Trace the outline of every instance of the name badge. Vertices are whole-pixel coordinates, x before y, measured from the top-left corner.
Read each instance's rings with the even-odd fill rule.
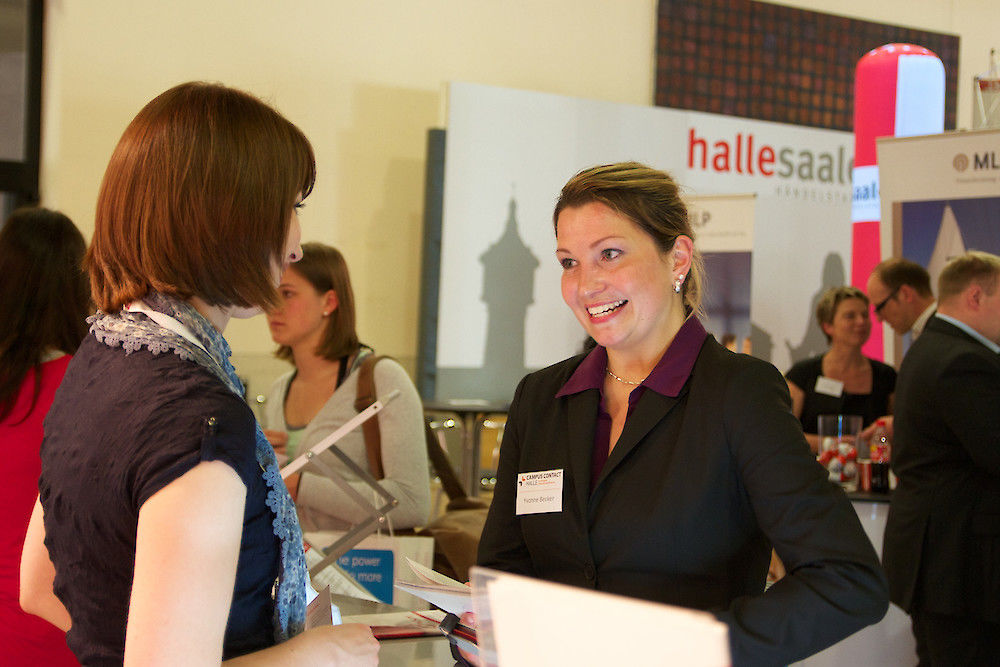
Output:
[[[518,473],[516,483],[517,484],[515,510],[516,515],[523,515],[541,513],[562,512],[563,469],[534,472]]]
[[[816,392],[838,398],[842,396],[844,384],[840,381],[821,375],[817,379],[814,388]]]

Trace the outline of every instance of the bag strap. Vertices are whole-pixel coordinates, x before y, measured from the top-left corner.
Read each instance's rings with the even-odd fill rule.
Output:
[[[376,363],[380,360],[388,357],[371,354],[362,360],[358,373],[357,393],[354,406],[356,411],[360,412],[372,405],[377,399],[377,395],[374,378],[374,370]],[[381,450],[381,437],[379,425],[379,417],[376,413],[369,419],[362,423],[362,428],[369,467],[375,479],[380,480],[384,478]]]
[[[483,503],[469,497],[445,451],[441,447],[434,432],[427,419],[424,419],[425,441],[428,457],[449,500],[449,509],[459,509],[465,507],[486,507]],[[359,368],[355,410],[361,412],[377,400],[377,395],[374,378],[374,369],[377,362],[382,359],[391,357],[372,354],[363,359]],[[384,479],[384,474],[381,452],[381,437],[377,413],[362,424],[368,462],[373,475],[377,479]]]
[[[450,460],[440,445],[436,435],[426,419],[424,423],[427,452],[435,473],[441,481],[442,487],[450,501],[455,500],[465,500],[468,496],[454,469]]]

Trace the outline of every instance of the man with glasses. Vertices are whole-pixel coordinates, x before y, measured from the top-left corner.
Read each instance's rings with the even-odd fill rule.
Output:
[[[880,322],[887,322],[899,336],[910,333],[914,342],[938,306],[931,289],[929,274],[923,266],[904,258],[889,258],[876,265],[867,282],[866,292],[873,307],[875,318]],[[882,417],[889,437],[893,438],[894,422],[892,414]],[[860,437],[866,440],[870,439],[878,424],[874,422],[860,433]]]
[[[937,306],[930,286],[930,279],[926,270],[918,264],[903,258],[891,258],[883,261],[874,268],[867,282],[867,294],[874,307],[874,314],[879,321],[888,323],[899,335],[912,334],[914,340],[918,337]]]

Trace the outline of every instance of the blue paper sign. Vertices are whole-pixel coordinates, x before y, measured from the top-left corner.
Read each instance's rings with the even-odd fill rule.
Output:
[[[393,552],[389,550],[375,549],[355,549],[347,552],[338,559],[337,563],[343,569],[374,596],[384,603],[392,604],[393,598],[394,566]]]

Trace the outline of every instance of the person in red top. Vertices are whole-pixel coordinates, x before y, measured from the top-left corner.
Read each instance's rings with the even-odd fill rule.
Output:
[[[72,355],[87,332],[86,318],[89,310],[89,285],[81,267],[86,245],[81,234],[66,215],[42,208],[25,208],[15,211],[0,230],[0,364],[0,445],[8,472],[0,489],[0,610],[0,642],[7,667],[44,665],[54,666],[79,664],[66,645],[64,632],[38,617],[22,612],[19,602],[19,563],[28,522],[38,491],[40,468],[39,448],[43,433],[43,421]]]

